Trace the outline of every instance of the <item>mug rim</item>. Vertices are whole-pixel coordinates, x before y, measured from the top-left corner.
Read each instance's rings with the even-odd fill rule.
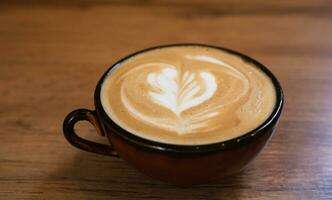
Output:
[[[168,152],[185,153],[193,153],[217,151],[219,150],[226,149],[248,142],[258,136],[271,126],[275,124],[278,120],[282,110],[284,102],[284,95],[280,83],[271,71],[265,66],[254,59],[248,56],[233,50],[224,47],[197,43],[179,43],[175,44],[172,44],[156,46],[140,50],[128,55],[117,61],[109,67],[99,80],[96,87],[94,95],[95,108],[102,121],[109,125],[112,131],[110,134],[115,134],[126,140],[139,146],[142,146],[150,149]],[[171,47],[180,47],[183,46],[194,46],[211,48],[223,51],[239,57],[245,62],[250,63],[257,67],[270,78],[275,89],[276,95],[276,102],[273,110],[267,119],[254,129],[237,137],[228,140],[211,143],[194,145],[164,143],[147,139],[136,135],[126,130],[112,120],[105,111],[101,103],[100,94],[103,83],[110,73],[112,73],[113,69],[118,66],[123,62],[139,54],[152,50]]]

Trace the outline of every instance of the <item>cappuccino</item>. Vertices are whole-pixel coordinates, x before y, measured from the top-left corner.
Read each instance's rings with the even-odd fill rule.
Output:
[[[271,114],[275,106],[276,100],[275,88],[269,77],[254,64],[245,61],[239,56],[216,48],[192,45],[185,46],[173,46],[154,49],[142,52],[123,61],[112,68],[102,85],[100,97],[103,108],[109,117],[122,128],[133,134],[142,138],[163,143],[186,145],[197,145],[214,143],[229,140],[245,134],[261,125]]]

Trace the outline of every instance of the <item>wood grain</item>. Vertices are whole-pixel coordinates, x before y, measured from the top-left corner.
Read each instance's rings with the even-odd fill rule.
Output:
[[[1,1],[0,8],[0,187],[0,199],[332,199],[332,39],[332,2],[323,0],[313,1],[219,1],[215,0],[203,3],[199,1],[168,1],[164,0],[138,1],[36,1]],[[268,66],[280,80],[285,92],[286,103],[279,129],[268,146],[256,160],[242,173],[216,183],[189,187],[180,187],[157,181],[144,176],[120,159],[87,153],[70,146],[64,139],[61,128],[64,116],[73,109],[81,107],[93,108],[93,92],[97,81],[104,71],[114,62],[125,55],[144,48],[157,45],[182,42],[196,42],[224,46],[250,55]],[[83,123],[77,128],[86,137],[104,142],[105,138],[99,138],[92,127]]]

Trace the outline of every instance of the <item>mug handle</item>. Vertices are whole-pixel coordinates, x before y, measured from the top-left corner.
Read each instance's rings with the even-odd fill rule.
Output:
[[[96,129],[98,133],[99,134],[103,136],[104,135],[105,135],[101,127],[96,115],[96,111],[92,111],[87,109],[77,109],[68,114],[64,120],[63,125],[63,129],[64,135],[68,142],[74,146],[78,148],[86,151],[104,155],[117,156],[118,158],[118,154],[115,151],[112,146],[110,146],[90,141],[82,138],[77,135],[74,129],[75,124],[80,121],[87,121],[91,123]]]

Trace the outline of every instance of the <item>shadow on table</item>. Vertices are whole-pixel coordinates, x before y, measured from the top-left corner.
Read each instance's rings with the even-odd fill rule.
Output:
[[[242,181],[243,176],[241,173],[233,177],[224,179],[221,182],[215,183],[183,187],[161,182],[146,176],[142,174],[126,163],[123,159],[119,158],[103,156],[98,155],[77,150],[77,154],[73,156],[68,160],[62,160],[65,164],[49,176],[42,187],[42,194],[48,197],[52,197],[55,199],[68,199],[72,198],[79,199],[165,199],[209,199],[218,197],[220,198],[227,197],[231,199],[238,199],[239,189],[243,188]],[[66,159],[66,154],[63,159]]]

